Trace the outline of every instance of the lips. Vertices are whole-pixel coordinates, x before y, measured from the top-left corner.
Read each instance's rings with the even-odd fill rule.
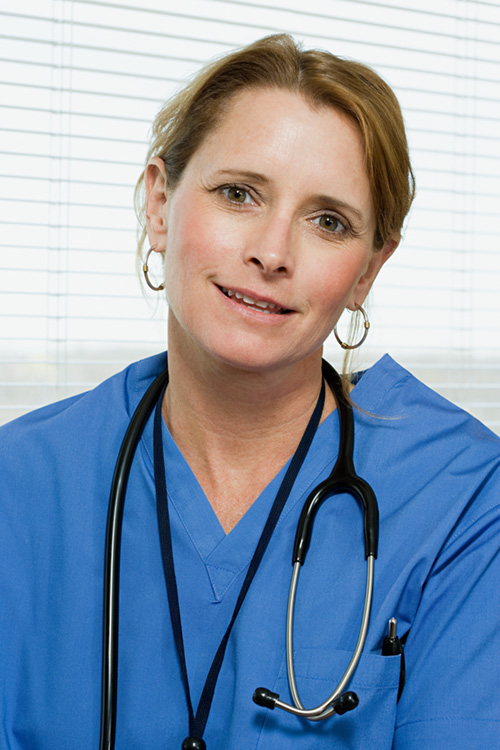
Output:
[[[275,303],[260,299],[256,299],[239,291],[235,291],[225,287],[220,286],[219,288],[223,294],[238,303],[257,310],[264,313],[271,314],[276,314],[283,315],[292,311],[281,307]]]

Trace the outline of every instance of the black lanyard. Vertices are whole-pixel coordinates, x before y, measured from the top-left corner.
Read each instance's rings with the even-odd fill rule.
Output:
[[[159,529],[164,572],[172,624],[181,670],[189,718],[189,737],[184,740],[181,750],[205,750],[206,746],[202,738],[204,732],[230,633],[250,585],[257,570],[305,458],[318,426],[324,406],[325,386],[323,382],[315,408],[279,489],[253,556],[239,594],[230,623],[220,643],[206,679],[196,714],[193,710],[186,664],[173,552],[169,517],[162,435],[162,405],[164,389],[157,403],[154,418],[154,466]]]

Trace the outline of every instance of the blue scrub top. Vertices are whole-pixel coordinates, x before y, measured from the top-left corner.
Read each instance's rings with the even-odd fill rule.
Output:
[[[500,660],[499,553],[500,440],[480,423],[431,391],[387,356],[361,376],[351,396],[363,411],[356,411],[355,462],[358,473],[374,486],[380,509],[380,545],[375,570],[373,612],[364,653],[350,687],[358,693],[360,704],[353,712],[318,723],[258,707],[251,701],[254,688],[265,686],[289,700],[285,659],[285,621],[294,534],[303,502],[312,488],[329,474],[339,447],[338,413],[334,412],[321,424],[232,631],[204,736],[209,750],[316,748],[403,750],[500,748]],[[135,364],[92,391],[34,412],[0,429],[0,747],[4,750],[88,750],[99,745],[104,541],[109,490],[116,457],[131,414],[150,382],[165,366],[165,354]],[[146,427],[131,470],[124,515],[121,576],[117,750],[176,750],[188,733],[187,710],[170,620],[159,541],[153,471],[151,418]],[[199,485],[164,424],[163,435],[174,552],[189,679],[195,708],[216,649],[229,622],[240,587],[285,469],[269,485],[227,537]],[[362,510],[349,495],[326,500],[316,519],[310,551],[300,577],[295,620],[296,677],[304,705],[318,705],[335,689],[355,646],[362,612],[366,571]],[[406,647],[406,685],[400,703],[396,704],[401,657],[380,655],[390,617],[397,617],[399,635],[409,632]]]

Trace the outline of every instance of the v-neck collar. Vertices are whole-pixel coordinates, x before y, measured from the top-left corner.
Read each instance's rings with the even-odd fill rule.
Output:
[[[183,530],[187,534],[206,568],[215,601],[220,600],[239,574],[246,569],[253,555],[259,538],[289,463],[282,467],[232,530],[226,534],[201,486],[176,444],[167,427],[163,421],[162,430],[166,476],[170,506]],[[293,506],[314,480],[311,475],[311,466],[306,473],[302,468],[295,483],[279,523],[281,523]],[[317,430],[309,453],[315,455],[315,445],[323,432],[328,429],[327,418]],[[319,463],[317,474],[321,473],[332,454]],[[311,463],[308,455],[304,465]]]
[[[171,519],[173,537],[186,536],[205,567],[215,601],[220,601],[239,574],[246,569],[250,561],[289,462],[278,473],[250,507],[234,528],[226,535],[200,484],[171,435],[166,424],[162,420],[162,435],[169,503],[172,510]],[[277,525],[276,533],[298,501],[303,500],[330,463],[336,459],[339,442],[339,429],[338,414],[336,409],[319,426],[306,459]],[[364,404],[370,371],[360,374],[351,396],[364,408],[371,409],[371,404]],[[152,467],[152,445],[153,439],[152,418],[144,431],[143,442]]]
[[[171,435],[166,424],[162,420],[162,435],[167,487],[175,554],[175,539],[181,537],[187,538],[206,569],[215,601],[220,601],[239,574],[247,568],[252,556],[289,462],[286,463],[250,507],[234,528],[226,535],[208,499],[194,474]],[[297,501],[310,489],[332,458],[331,441],[326,440],[330,445],[329,450],[324,443],[332,424],[336,436],[335,441],[338,449],[338,416],[335,410],[318,428],[305,461],[279,520],[275,534]],[[153,426],[151,418],[145,428],[142,442],[152,471],[152,456]]]

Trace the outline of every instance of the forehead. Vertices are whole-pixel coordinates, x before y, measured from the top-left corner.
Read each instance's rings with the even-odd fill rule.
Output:
[[[233,144],[236,148],[239,142],[250,141],[260,146],[263,141],[269,141],[277,136],[283,139],[299,136],[303,128],[307,128],[312,138],[324,136],[330,141],[332,148],[341,138],[345,146],[347,142],[364,158],[362,141],[359,129],[347,115],[335,108],[327,105],[314,106],[298,92],[272,88],[263,89],[248,89],[234,96],[225,108],[218,124],[208,135],[201,147],[209,145],[215,141],[219,147],[222,140],[228,146]]]
[[[298,93],[279,89],[245,90],[233,98],[218,125],[207,137],[189,163],[188,168],[207,170],[240,168],[245,171],[262,173],[272,180],[284,180],[310,187],[316,182],[315,190],[327,193],[340,188],[365,202],[371,203],[371,194],[366,170],[363,143],[359,129],[346,115],[334,108],[324,105],[315,108]]]

